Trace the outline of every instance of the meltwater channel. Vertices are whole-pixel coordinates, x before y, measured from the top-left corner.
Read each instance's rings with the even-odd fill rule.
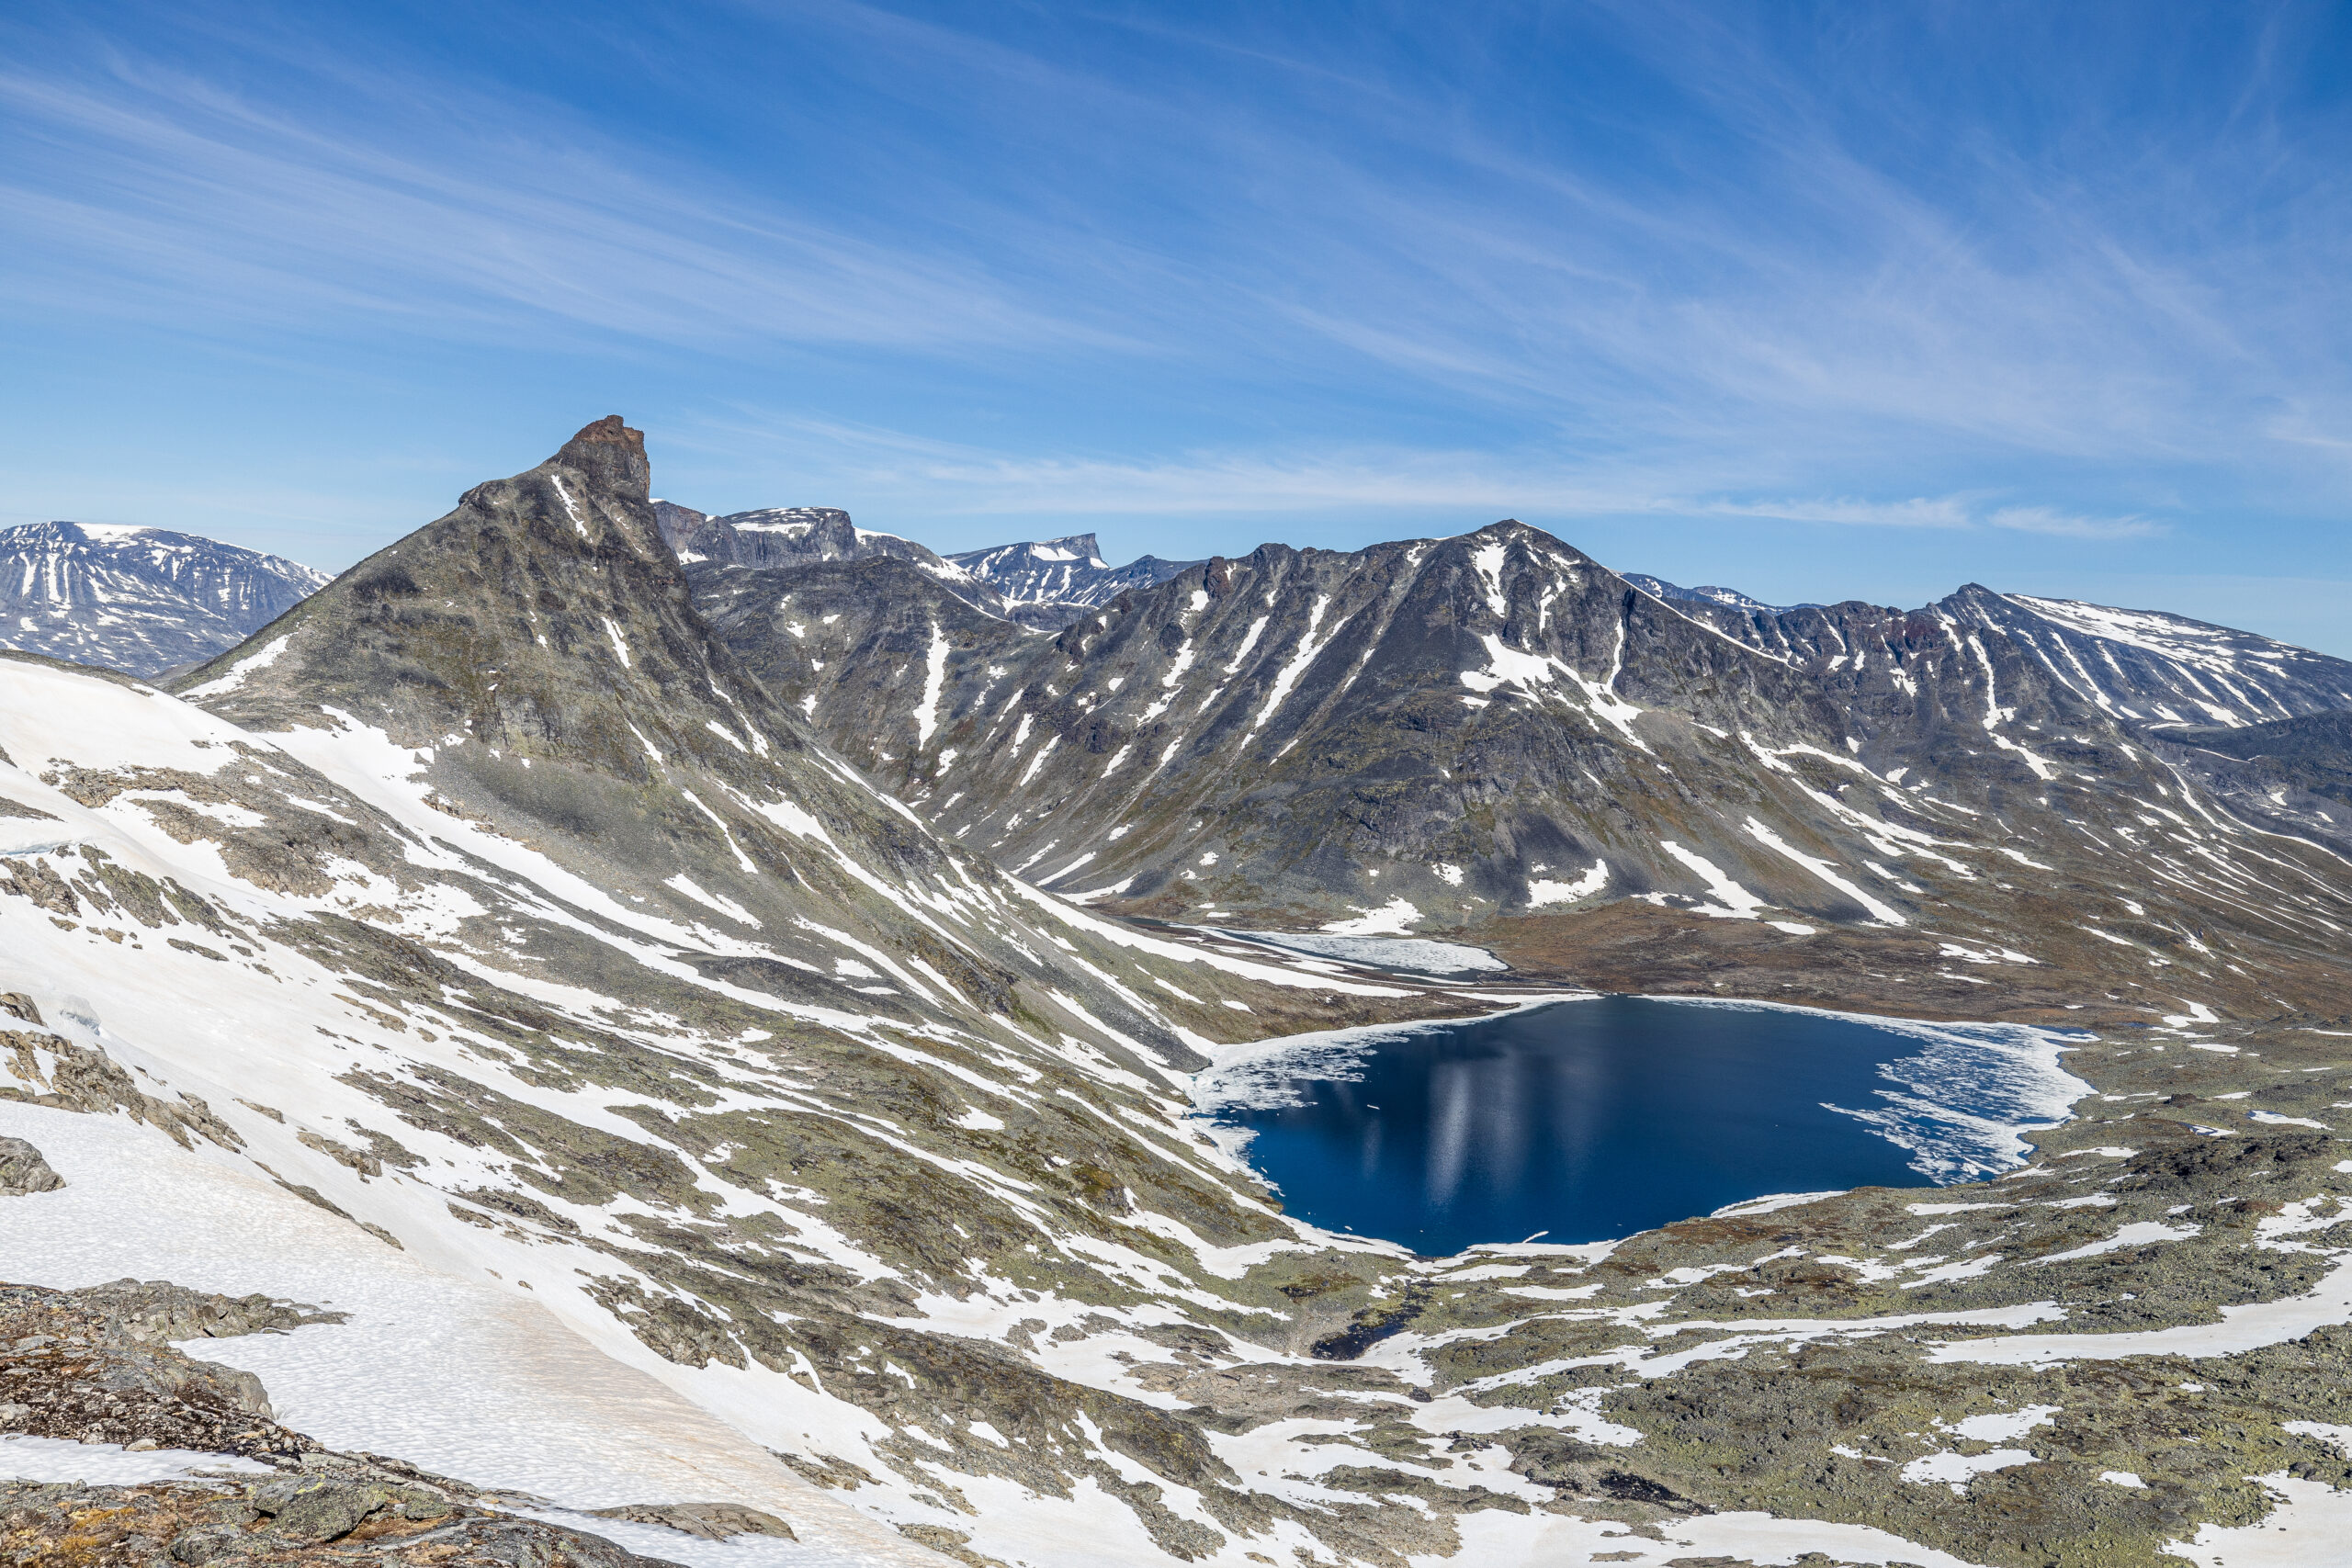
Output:
[[[1605,1240],[1771,1194],[1945,1183],[1999,1173],[2024,1156],[2023,1133],[2059,1122],[2089,1086],[2063,1070],[2064,1036],[2019,1026],[1913,1023],[1758,1004],[1594,996],[1464,1023],[1353,1031],[1240,1048],[1201,1077],[1194,1096],[1299,1218],[1442,1257],[1485,1242]]]

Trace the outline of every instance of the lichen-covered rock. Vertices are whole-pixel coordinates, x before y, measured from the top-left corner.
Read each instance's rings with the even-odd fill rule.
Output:
[[[680,1503],[673,1504],[633,1504],[594,1510],[598,1517],[658,1525],[702,1539],[719,1540],[748,1535],[798,1539],[787,1522],[770,1513],[732,1503]]]
[[[447,1501],[420,1490],[319,1479],[259,1484],[239,1478],[119,1486],[0,1481],[0,1557],[17,1568],[198,1568],[210,1563],[251,1564],[260,1568],[351,1568],[372,1563],[413,1568],[677,1568],[584,1532]]]
[[[0,1137],[0,1197],[26,1195],[57,1190],[64,1185],[63,1179],[49,1165],[37,1147],[28,1141],[13,1137]]]

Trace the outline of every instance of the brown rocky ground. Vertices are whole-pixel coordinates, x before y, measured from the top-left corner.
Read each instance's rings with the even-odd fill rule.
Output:
[[[1712,919],[1628,899],[1570,914],[1505,919],[1459,933],[1453,938],[1487,947],[1512,966],[1515,983],[1574,985],[1609,992],[1738,998],[1932,1020],[2000,1021],[2081,1029],[2143,1026],[2180,1007],[2143,953],[2089,937],[2069,920],[2064,905],[2026,896],[2016,900],[2015,940],[2031,943],[2039,963],[1989,965],[1952,957],[1948,941],[1917,931],[1824,926],[1809,935],[1789,934],[1763,921]],[[2256,974],[2214,964],[2194,977],[2172,977],[2228,1015],[2282,1025],[2352,1026],[2352,979],[2340,958],[2304,950],[2272,952]]]

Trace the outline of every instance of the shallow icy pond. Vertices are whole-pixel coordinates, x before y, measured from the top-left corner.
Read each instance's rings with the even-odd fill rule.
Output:
[[[2017,1026],[1917,1024],[1740,1003],[1598,996],[1465,1024],[1359,1031],[1241,1048],[1202,1077],[1195,1098],[1221,1124],[1247,1135],[1250,1163],[1279,1187],[1289,1213],[1321,1225],[1399,1242],[1425,1255],[1451,1255],[1476,1243],[1604,1240],[1768,1195],[1967,1179],[2005,1170],[2026,1153],[2020,1132],[2058,1122],[2088,1086],[2064,1073],[2056,1037]]]

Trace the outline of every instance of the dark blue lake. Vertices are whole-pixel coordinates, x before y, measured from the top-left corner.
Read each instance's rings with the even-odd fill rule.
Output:
[[[1885,1024],[1803,1010],[1606,996],[1463,1024],[1351,1033],[1244,1049],[1204,1076],[1198,1099],[1216,1121],[1249,1134],[1249,1162],[1279,1188],[1287,1212],[1322,1226],[1396,1241],[1426,1255],[1451,1255],[1478,1243],[1604,1240],[1768,1195],[1968,1179],[2008,1168],[2026,1152],[2019,1131],[2057,1122],[2088,1086],[2064,1073],[2053,1036],[2013,1026]]]

